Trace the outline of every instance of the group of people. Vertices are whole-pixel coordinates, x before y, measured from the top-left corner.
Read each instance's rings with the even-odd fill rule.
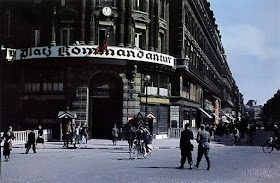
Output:
[[[25,144],[26,150],[26,152],[24,153],[28,154],[30,149],[32,145],[32,149],[34,153],[36,153],[36,149],[37,149],[39,143],[41,143],[43,146],[44,149],[45,147],[43,134],[43,130],[41,125],[39,125],[38,130],[38,136],[36,140],[35,130],[33,128],[28,134],[27,143]]]
[[[81,144],[85,144],[85,147],[87,147],[88,135],[88,130],[86,125],[83,125],[82,127],[81,123],[77,124],[73,123],[71,127],[71,122],[67,122],[69,123],[66,126],[65,131],[63,137],[64,144],[63,147],[69,147],[69,141],[72,145],[73,143],[74,148],[76,148],[76,145],[79,144],[78,148],[81,148]]]
[[[181,165],[179,168],[183,169],[186,161],[188,158],[189,168],[193,170],[192,150],[193,152],[194,147],[191,141],[194,137],[193,138],[193,133],[189,128],[189,123],[185,124],[185,130],[181,132],[180,146],[181,152]],[[210,170],[210,167],[211,163],[209,154],[210,146],[210,134],[209,132],[205,130],[205,125],[201,123],[200,127],[201,131],[198,131],[197,138],[198,148],[198,152],[197,161],[195,167],[197,167],[198,168],[200,163],[203,156],[204,155],[206,159],[208,165],[206,170]]]
[[[147,127],[145,126],[141,126],[140,128],[136,129],[132,126],[130,126],[130,129],[128,131],[128,138],[129,150],[130,152],[134,144],[138,144],[143,143],[143,149],[144,157],[147,154],[150,149],[149,144],[151,144],[151,139],[150,141],[151,134]]]
[[[36,149],[39,143],[42,143],[44,149],[45,147],[43,134],[43,130],[41,125],[39,125],[38,134],[38,135],[37,139],[34,130],[33,128],[30,132],[29,132],[27,137],[27,141],[25,145],[26,150],[25,154],[26,153],[27,155],[32,145],[33,152],[36,153]],[[13,141],[15,138],[14,134],[12,130],[12,126],[9,126],[7,131],[5,132],[1,138],[1,143],[3,139],[4,140],[3,153],[4,158],[5,156],[5,161],[9,161],[10,159],[10,152],[12,151],[13,145]]]

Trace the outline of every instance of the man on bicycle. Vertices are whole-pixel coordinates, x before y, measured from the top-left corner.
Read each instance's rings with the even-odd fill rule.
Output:
[[[277,142],[278,147],[280,144],[280,133],[279,129],[277,125],[274,125],[273,128],[273,137]]]

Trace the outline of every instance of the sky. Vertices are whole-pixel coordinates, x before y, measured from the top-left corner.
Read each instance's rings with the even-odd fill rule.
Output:
[[[214,11],[214,16],[222,37],[222,42],[226,53],[229,66],[240,92],[244,95],[244,103],[246,104],[248,100],[257,100],[257,105],[264,105],[280,88],[280,0],[208,0],[210,3],[210,9]]]

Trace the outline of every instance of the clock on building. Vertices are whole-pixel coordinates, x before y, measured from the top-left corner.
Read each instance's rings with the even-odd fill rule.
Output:
[[[109,7],[104,7],[102,10],[103,15],[106,16],[110,16],[112,13],[112,9]]]

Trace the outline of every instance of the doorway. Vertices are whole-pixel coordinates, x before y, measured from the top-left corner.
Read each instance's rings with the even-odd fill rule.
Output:
[[[118,76],[111,73],[100,73],[93,76],[90,83],[90,106],[92,133],[92,138],[111,139],[112,135],[111,130],[114,124],[118,124],[117,125],[119,129],[122,125],[122,120],[123,98],[123,88],[121,80]]]

